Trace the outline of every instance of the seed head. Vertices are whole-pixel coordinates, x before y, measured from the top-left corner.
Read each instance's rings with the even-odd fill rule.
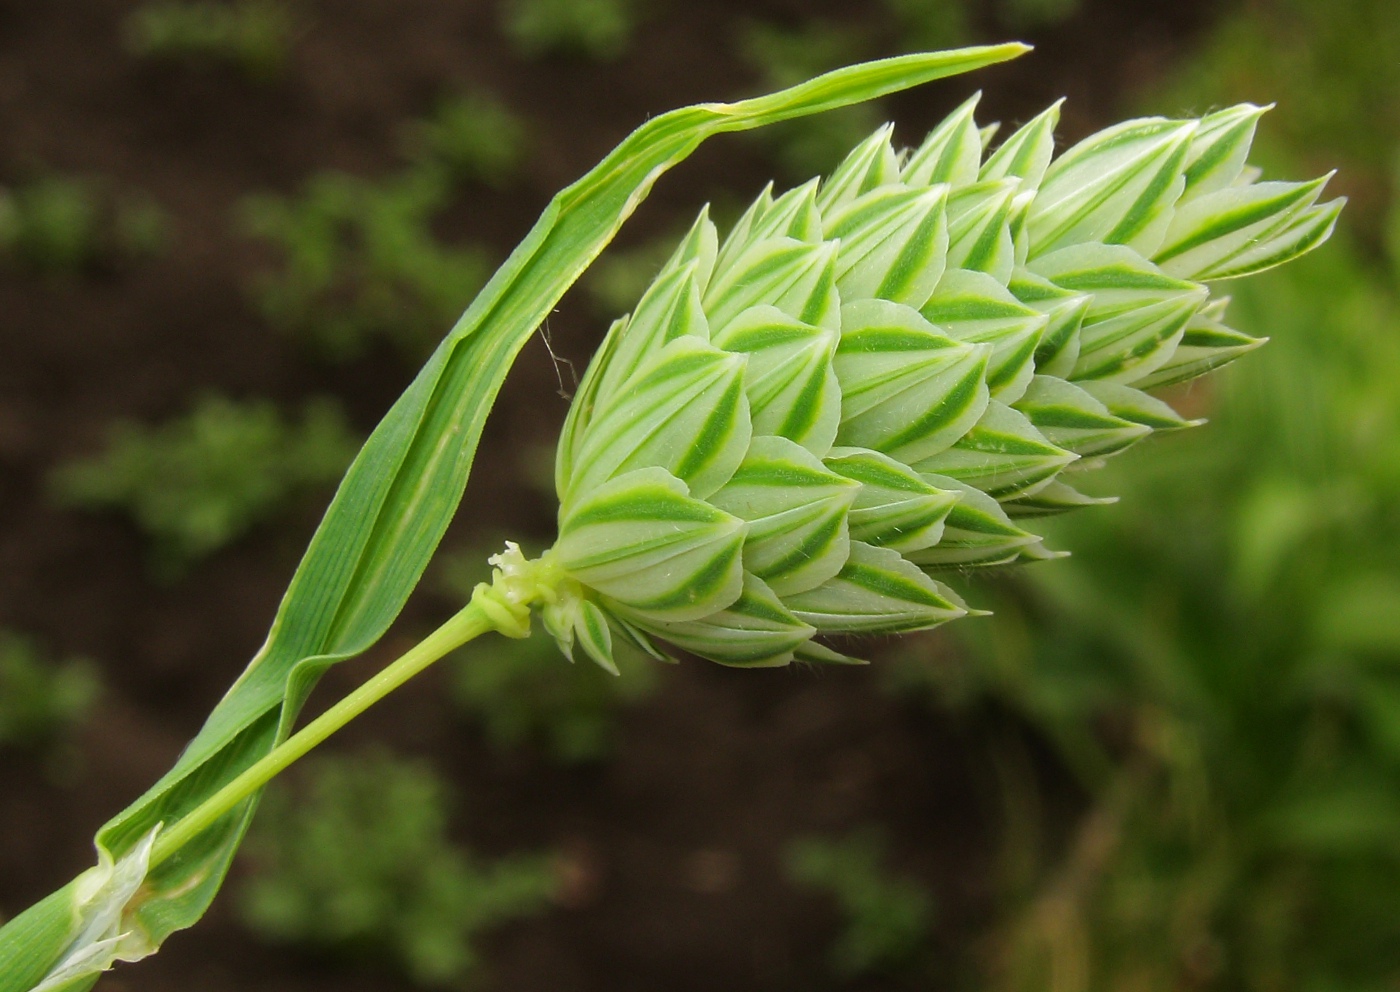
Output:
[[[994,128],[977,127],[974,96],[914,149],[896,152],[889,125],[871,135],[828,177],[777,195],[766,189],[723,240],[704,211],[630,315],[615,322],[581,383],[560,441],[556,469],[559,539],[542,561],[551,577],[543,621],[571,658],[574,644],[610,670],[616,637],[661,657],[658,640],[724,664],[752,666],[853,661],[815,639],[826,634],[891,633],[932,627],[971,612],[936,576],[941,571],[1055,557],[1026,525],[1034,518],[1107,501],[1080,494],[1068,480],[1153,433],[1194,425],[1142,390],[1199,376],[1262,343],[1222,324],[1227,299],[1212,299],[1205,282],[1248,275],[1299,256],[1329,236],[1343,201],[1317,203],[1328,177],[1305,183],[1261,182],[1245,160],[1262,108],[1246,104],[1193,120],[1143,119],[1112,126],[1053,158],[1057,103],[986,154]]]

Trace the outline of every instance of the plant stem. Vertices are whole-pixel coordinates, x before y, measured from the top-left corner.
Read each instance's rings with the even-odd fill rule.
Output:
[[[271,751],[158,836],[151,853],[150,864],[152,868],[169,858],[183,846],[264,786],[273,778],[372,705],[449,652],[497,626],[474,596],[467,606],[422,641]]]

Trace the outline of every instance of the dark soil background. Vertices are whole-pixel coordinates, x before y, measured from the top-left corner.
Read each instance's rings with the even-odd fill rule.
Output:
[[[141,63],[121,50],[119,24],[133,4],[119,0],[0,1],[0,182],[42,169],[107,178],[115,187],[149,192],[174,218],[173,250],[161,258],[52,282],[0,269],[0,625],[33,635],[57,655],[84,655],[101,662],[105,696],[81,733],[71,770],[57,778],[25,751],[0,751],[0,914],[12,915],[92,863],[91,833],[165,770],[257,647],[320,511],[314,499],[203,563],[176,585],[151,580],[142,536],[124,517],[58,510],[45,491],[53,467],[100,449],[108,424],[121,417],[156,422],[185,411],[196,396],[340,397],[358,430],[368,431],[415,371],[387,347],[346,365],[324,364],[259,318],[243,288],[268,257],[231,222],[235,202],[252,191],[292,192],[312,173],[333,168],[376,177],[400,166],[398,129],[452,87],[485,85],[529,121],[536,140],[520,181],[502,191],[474,187],[442,223],[505,256],[555,190],[573,180],[646,117],[689,102],[752,94],[762,84],[735,53],[734,32],[743,17],[793,25],[815,15],[852,23],[885,17],[877,5],[852,2],[652,3],[628,54],[611,64],[560,56],[525,62],[503,44],[494,5],[476,0],[304,0],[293,61],[284,79],[256,86],[229,69]],[[656,697],[624,715],[616,757],[599,765],[565,770],[530,752],[502,757],[444,699],[440,671],[427,674],[330,745],[350,752],[372,741],[431,761],[459,790],[455,830],[482,853],[560,848],[577,883],[547,916],[504,928],[486,942],[491,985],[514,990],[806,989],[830,986],[822,957],[837,924],[830,904],[784,880],[778,854],[789,837],[881,823],[890,837],[894,865],[929,884],[939,904],[936,955],[949,988],[977,966],[978,935],[996,913],[995,861],[1002,829],[988,742],[1025,732],[995,711],[953,717],[882,694],[873,670],[742,672],[690,661],[667,673]],[[1099,1],[1036,39],[1039,50],[1017,63],[922,88],[887,105],[908,143],[976,88],[985,88],[983,119],[1024,120],[1058,96],[1069,95],[1061,136],[1069,140],[1109,121],[1210,22],[1212,4]],[[408,989],[406,978],[255,941],[221,900],[198,929],[174,937],[157,957],[104,978],[107,991]],[[518,452],[550,443],[566,410],[552,362],[538,341],[525,350],[489,426],[451,545],[472,545],[471,521],[488,521],[492,532],[548,534],[553,507],[520,480]],[[718,138],[665,180],[621,237],[626,246],[678,225],[706,199],[751,197],[774,170],[758,142]],[[445,616],[452,604],[429,581],[377,651],[330,674],[312,704],[333,698]],[[581,367],[606,325],[576,292],[549,322],[555,349]],[[1039,771],[1069,822],[1078,799],[1048,758]],[[985,41],[1012,36],[985,10],[974,21]],[[716,882],[700,869],[716,862],[732,867]],[[893,978],[850,988],[913,988]]]

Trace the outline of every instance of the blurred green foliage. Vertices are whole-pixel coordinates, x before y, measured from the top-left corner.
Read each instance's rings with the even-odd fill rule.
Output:
[[[1391,264],[1392,279],[1395,285],[1400,285],[1400,195],[1394,200],[1385,218],[1385,248]],[[1392,189],[1400,192],[1400,136],[1397,137],[1392,174]]]
[[[538,628],[528,639],[497,639],[468,645],[454,654],[452,665],[453,698],[461,710],[482,727],[491,746],[502,751],[537,745],[553,760],[565,765],[599,761],[611,755],[622,710],[652,697],[659,685],[658,663],[624,647],[615,654],[621,675],[612,676],[583,656],[571,665],[544,630]],[[448,556],[444,567],[445,587],[464,603],[477,582],[489,579],[488,552]]]
[[[135,194],[115,195],[98,181],[49,174],[0,193],[0,252],[31,268],[50,274],[76,274],[95,265],[159,254],[169,241],[169,223],[165,211],[151,198]]]
[[[128,50],[137,57],[181,61],[196,65],[213,62],[233,65],[254,81],[266,82],[283,74],[290,54],[295,23],[288,5],[277,0],[246,0],[181,2],[177,0],[154,0],[138,7],[127,16],[123,26],[123,39]]]
[[[0,241],[9,252],[38,269],[49,271],[78,271],[93,262],[99,254],[100,208],[97,196],[91,184],[77,179],[49,177],[17,189],[0,202]]]
[[[212,395],[199,401],[190,413],[158,427],[122,422],[113,427],[104,453],[60,467],[51,478],[52,491],[61,504],[92,509],[113,507],[125,510],[154,541],[154,565],[159,573],[172,578],[194,561],[233,542],[299,492],[329,484],[340,477],[359,446],[334,401],[316,400],[307,403],[300,424],[285,420],[270,400],[238,402]]]
[[[481,969],[481,959],[472,942],[481,933],[509,921],[545,911],[556,884],[550,856],[521,854],[484,861],[449,839],[449,800],[446,783],[426,765],[374,753],[352,758],[315,758],[294,776],[295,783],[279,782],[269,789],[245,849],[253,873],[241,890],[238,906],[243,922],[269,940],[317,945],[343,951],[387,955],[397,960],[418,984],[435,987],[461,987]]]
[[[405,129],[404,142],[408,155],[422,167],[445,169],[453,179],[479,180],[493,186],[502,186],[510,180],[521,164],[528,150],[528,130],[523,120],[497,99],[478,93],[464,93],[443,99],[427,119],[410,123]]]
[[[487,261],[479,248],[444,245],[432,232],[431,221],[448,203],[451,190],[446,174],[436,168],[416,168],[377,183],[334,171],[312,176],[298,198],[258,195],[247,198],[241,208],[247,231],[278,249],[280,266],[262,275],[254,284],[254,297],[265,316],[277,326],[302,336],[329,358],[346,359],[360,355],[373,337],[386,337],[412,355],[424,353],[460,315],[487,277]]]
[[[751,67],[762,75],[766,85],[778,89],[796,85],[823,71],[848,63],[863,45],[859,30],[849,26],[820,20],[810,20],[795,28],[760,22],[746,22],[741,29],[738,40],[740,54]]]
[[[537,58],[554,53],[579,54],[598,60],[610,60],[621,56],[630,44],[638,19],[637,0],[503,0],[500,11],[502,30],[517,53],[526,58]]]
[[[926,948],[934,916],[932,897],[924,887],[910,879],[893,875],[884,867],[886,846],[879,831],[865,830],[840,839],[811,837],[791,841],[784,854],[785,869],[790,879],[805,887],[828,893],[837,904],[842,920],[841,932],[830,950],[830,965],[836,977],[847,979],[906,970],[920,962]]]
[[[0,630],[0,747],[37,747],[49,745],[82,723],[97,700],[101,684],[97,669],[91,662],[81,659],[71,659],[58,663],[45,658],[31,640],[6,630]]]
[[[895,23],[900,49],[906,51],[934,51],[967,45],[971,41],[970,6],[969,0],[883,0],[883,5]]]

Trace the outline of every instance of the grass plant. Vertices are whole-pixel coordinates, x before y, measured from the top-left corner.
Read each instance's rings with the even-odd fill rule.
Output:
[[[415,586],[458,505],[485,418],[515,355],[659,177],[709,136],[842,107],[1019,55],[1025,47],[1010,45],[899,57],[840,69],[763,98],[681,109],[652,119],[548,207],[534,230],[477,297],[353,462],[283,601],[266,644],[165,778],[98,832],[99,865],[0,929],[0,992],[86,988],[113,961],[143,958],[209,907],[266,784],[363,710],[448,653],[488,631],[525,638],[534,608],[563,653],[616,672],[615,644],[663,657],[673,647],[733,666],[852,662],[827,637],[925,629],[975,612],[933,575],[1050,556],[1037,530],[1039,518],[1096,503],[1066,481],[1154,431],[1175,431],[1191,423],[1144,390],[1194,378],[1260,343],[1222,324],[1226,305],[1204,283],[1255,273],[1306,252],[1329,236],[1341,202],[1319,203],[1323,183],[1260,182],[1244,161],[1261,108],[1243,104],[1197,119],[1128,121],[1053,157],[1056,105],[990,150],[970,100],[912,151],[900,153],[884,127],[859,144],[825,181],[761,196],[723,240],[704,212],[632,312],[615,323],[575,396],[556,457],[559,540],[534,562],[510,544],[463,608],[409,651],[294,733],[295,718],[321,671],[378,640]]]

